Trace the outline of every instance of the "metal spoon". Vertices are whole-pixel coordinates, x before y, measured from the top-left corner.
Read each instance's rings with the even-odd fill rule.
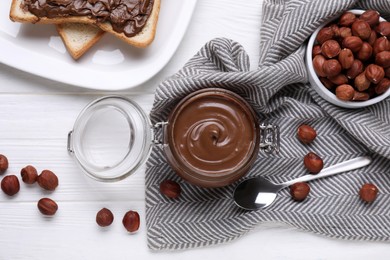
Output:
[[[279,184],[272,183],[272,182],[261,176],[254,177],[243,181],[235,188],[233,196],[235,203],[240,207],[247,210],[254,210],[267,207],[272,204],[280,190],[298,182],[305,182],[320,178],[321,178],[356,169],[363,167],[371,163],[372,159],[367,156],[362,156],[322,169],[322,171],[315,175],[310,174]]]

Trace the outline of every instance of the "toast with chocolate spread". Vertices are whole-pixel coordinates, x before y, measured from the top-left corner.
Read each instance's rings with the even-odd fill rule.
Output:
[[[10,12],[10,19],[15,22],[30,23],[62,24],[67,23],[77,23],[94,24],[104,31],[108,32],[123,40],[132,46],[143,48],[149,45],[153,40],[155,35],[160,6],[160,0],[13,0]]]
[[[59,24],[55,26],[63,42],[71,56],[76,60],[78,59],[87,51],[104,35],[104,31],[97,27],[92,25],[79,23],[67,23],[63,24]]]

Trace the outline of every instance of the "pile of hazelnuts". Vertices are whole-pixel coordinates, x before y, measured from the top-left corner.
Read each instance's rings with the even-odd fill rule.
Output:
[[[373,98],[386,92],[390,87],[390,43],[388,39],[390,35],[390,22],[385,21],[379,22],[380,14],[374,10],[368,10],[358,16],[350,12],[343,13],[337,21],[330,24],[320,30],[317,35],[316,39],[317,43],[313,47],[313,66],[315,71],[323,85],[335,94],[338,99],[345,101],[364,101]]]
[[[312,174],[318,174],[322,170],[323,166],[323,160],[316,154],[310,151],[304,158],[304,165],[308,171]],[[299,182],[290,186],[290,193],[293,199],[297,201],[301,201],[305,200],[308,195],[310,191],[310,187],[307,183],[303,182]],[[316,131],[309,125],[304,124],[299,126],[297,132],[297,137],[301,142],[305,144],[309,144],[314,141],[317,135]],[[366,183],[362,185],[359,191],[359,195],[362,200],[368,203],[372,202],[376,199],[378,192],[378,188],[374,184],[370,183]]]
[[[22,168],[20,173],[23,182],[30,185],[37,182],[40,187],[48,191],[54,191],[57,187],[59,183],[58,178],[52,171],[48,170],[44,170],[38,175],[36,168],[30,165],[25,166],[27,167]],[[20,185],[18,177],[15,175],[8,175],[1,179],[1,188],[3,192],[9,196],[13,196],[17,194],[20,189]],[[42,198],[38,201],[37,206],[40,212],[44,215],[51,216],[55,214],[58,210],[58,206],[56,202],[49,198]],[[7,157],[1,154],[0,155],[0,174],[5,173],[9,165]]]
[[[30,165],[28,165],[22,169],[20,173],[23,182],[29,185],[36,183],[45,190],[50,191],[54,191],[59,185],[58,177],[51,170],[44,170],[38,175],[36,168]],[[1,183],[1,189],[7,196],[15,196],[20,190],[20,183],[18,177],[12,174],[2,178]],[[122,222],[125,228],[129,232],[134,232],[138,230],[140,225],[140,219],[139,214],[135,211],[128,211],[124,216]],[[41,198],[37,204],[38,209],[43,215],[50,216],[55,215],[58,209],[58,204],[53,200],[49,198]],[[102,208],[96,215],[96,221],[99,226],[105,227],[111,225],[114,219],[112,212],[106,208]],[[8,158],[4,155],[0,154],[0,175],[4,174],[7,170],[9,165]]]

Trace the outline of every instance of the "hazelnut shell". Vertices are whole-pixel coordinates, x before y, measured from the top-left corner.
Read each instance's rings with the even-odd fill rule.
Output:
[[[379,66],[375,64],[372,64],[368,65],[365,71],[365,75],[369,81],[370,80],[372,83],[376,84],[378,83],[384,78],[385,74],[383,67]]]
[[[321,77],[326,77],[326,75],[323,69],[323,66],[326,60],[326,58],[324,56],[320,55],[316,55],[313,59],[313,67],[316,73]]]
[[[369,24],[365,21],[358,19],[353,23],[351,27],[353,36],[357,36],[364,40],[367,40],[370,36],[371,32],[371,28]]]
[[[373,50],[372,46],[368,43],[367,42],[363,42],[363,44],[361,48],[358,52],[357,54],[357,58],[362,61],[366,61],[370,59],[372,55],[373,51]]]
[[[175,199],[179,197],[181,193],[181,189],[180,185],[176,182],[171,180],[164,180],[164,181],[160,183],[160,193],[170,198]]]
[[[370,183],[365,183],[361,188],[359,192],[359,195],[362,200],[368,203],[374,202],[376,198],[379,190],[378,189],[375,185]]]
[[[4,177],[1,182],[1,188],[3,192],[9,196],[13,196],[19,192],[20,188],[20,184],[18,179],[17,176],[13,175],[8,175]]]
[[[329,78],[337,76],[341,72],[342,68],[338,60],[334,59],[330,59],[325,61],[322,68],[324,72],[325,75]]]
[[[318,33],[316,39],[320,44],[322,44],[326,41],[332,39],[334,37],[334,33],[333,30],[329,27],[323,27]]]
[[[383,51],[378,53],[377,53],[375,57],[375,63],[380,66],[384,68],[386,68],[390,67],[390,51]]]
[[[315,130],[311,126],[304,124],[300,126],[299,125],[297,132],[297,136],[299,140],[303,143],[308,144],[312,142],[316,138],[317,134]]]
[[[124,216],[122,221],[123,225],[128,232],[135,232],[139,229],[140,223],[140,217],[137,211],[128,211]]]
[[[371,83],[367,78],[365,75],[365,73],[363,72],[356,77],[354,81],[355,89],[356,87],[358,91],[364,91],[368,89],[370,87]]]
[[[368,93],[364,92],[355,91],[354,94],[354,96],[352,100],[357,101],[365,101],[369,99],[370,97]]]
[[[358,52],[362,46],[363,44],[363,42],[361,38],[357,36],[348,36],[350,37],[346,37],[342,42],[342,46],[349,49],[353,52]]]
[[[373,45],[373,51],[374,55],[375,55],[383,51],[390,51],[390,41],[386,38],[388,37],[380,37],[378,38],[377,38]]]
[[[27,184],[32,184],[36,182],[38,177],[38,174],[36,168],[30,165],[29,165],[25,167],[21,170],[21,173],[22,181]]]
[[[303,182],[299,182],[290,186],[290,193],[292,198],[296,201],[301,201],[305,200],[308,195],[310,191],[310,187],[307,183]]]
[[[321,47],[321,52],[325,57],[330,58],[336,57],[340,52],[341,49],[339,43],[336,41],[331,39],[324,42]]]
[[[349,101],[353,99],[354,94],[355,90],[354,89],[351,85],[345,84],[338,86],[335,91],[336,95],[336,97],[340,99],[345,101]]]
[[[363,72],[364,67],[363,63],[359,60],[358,59],[354,59],[354,63],[353,61],[351,68],[348,69],[346,73],[347,78],[352,79],[356,78],[359,74]]]
[[[355,59],[354,60],[354,56],[351,50],[349,49],[345,48],[341,50],[339,54],[338,59],[343,69],[347,69],[351,68],[352,65]]]
[[[379,23],[380,16],[379,12],[378,12],[374,10],[368,10],[359,16],[359,20],[360,19],[366,22],[371,26],[373,27]]]
[[[0,174],[4,173],[8,168],[9,165],[7,157],[1,154],[0,155]]]
[[[37,206],[40,212],[44,215],[50,216],[54,215],[57,211],[58,210],[58,206],[56,202],[49,198],[43,198],[39,200]]]
[[[304,164],[306,168],[307,169],[308,169],[310,173],[315,174],[319,173],[322,170],[323,166],[323,160],[316,154],[312,152],[309,152],[304,158]]]
[[[350,12],[346,12],[342,14],[339,20],[339,23],[341,26],[350,27],[354,22],[357,18],[356,19],[356,15]]]
[[[40,187],[41,187],[46,190],[53,191],[57,188],[58,184],[59,183],[58,178],[52,171],[48,170],[43,170],[41,174],[38,177],[37,181]]]
[[[96,221],[98,225],[102,227],[106,227],[112,224],[113,220],[114,220],[114,216],[112,212],[108,209],[107,208],[103,208],[97,213],[96,217]]]
[[[375,93],[379,95],[385,93],[390,87],[390,79],[386,78],[382,79],[375,87]]]
[[[386,21],[381,21],[383,22],[380,22],[376,28],[376,30],[380,35],[389,37],[390,35],[390,22]]]

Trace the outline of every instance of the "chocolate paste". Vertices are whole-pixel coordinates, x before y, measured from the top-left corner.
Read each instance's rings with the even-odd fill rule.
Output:
[[[193,171],[202,175],[213,175],[217,176],[231,173],[235,174],[240,169],[251,161],[256,151],[257,129],[255,117],[252,111],[249,107],[242,103],[242,100],[223,91],[213,91],[210,93],[203,93],[193,97],[181,104],[179,110],[175,111],[175,115],[169,123],[171,126],[169,133],[173,139],[171,141],[171,148],[172,152],[184,167],[189,171]]]
[[[127,37],[131,37],[140,32],[145,25],[152,11],[154,0],[24,0],[25,8],[34,15],[40,18],[44,17],[51,18],[57,18],[73,16],[87,16],[99,22],[110,22],[113,28],[113,30],[119,33],[124,33]]]

